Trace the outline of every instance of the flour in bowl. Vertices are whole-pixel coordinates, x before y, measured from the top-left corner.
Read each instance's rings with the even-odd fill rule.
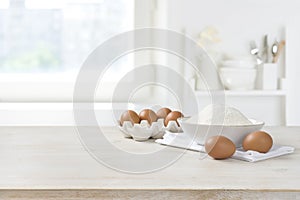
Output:
[[[252,125],[251,121],[246,118],[240,111],[232,107],[226,106],[227,105],[216,104],[212,104],[207,106],[197,115],[193,116],[185,122],[196,124],[200,124],[219,125],[225,125],[229,126],[240,125]]]

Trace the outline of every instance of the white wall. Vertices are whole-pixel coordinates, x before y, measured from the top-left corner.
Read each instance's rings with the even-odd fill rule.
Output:
[[[201,31],[205,27],[211,25],[215,26],[220,31],[220,35],[223,40],[221,48],[230,54],[248,54],[249,50],[248,44],[251,39],[259,40],[266,32],[273,37],[277,36],[279,40],[283,37],[282,33],[282,29],[290,19],[300,16],[299,12],[300,2],[294,1],[270,0],[260,1],[262,0],[228,0],[224,1],[220,0],[212,0],[208,1],[204,0],[160,0],[159,3],[168,5],[162,5],[163,9],[167,9],[167,14],[168,20],[163,24],[158,25],[167,28],[180,31],[184,28],[189,29],[193,36]]]
[[[300,1],[266,0],[209,0],[158,0],[156,7],[157,9],[154,23],[154,27],[165,28],[181,32],[185,30],[192,38],[196,38],[200,31],[209,26],[213,26],[219,30],[219,35],[222,40],[217,46],[220,52],[224,52],[229,56],[238,58],[239,57],[249,56],[249,41],[254,40],[261,45],[263,36],[268,33],[270,44],[276,38],[277,40],[286,39],[286,56],[281,56],[280,61],[279,76],[288,78],[287,101],[287,125],[300,125],[300,118],[296,116],[300,113],[300,105],[296,102],[300,102],[300,95],[297,85],[300,85],[300,80],[298,77],[300,74],[300,67],[298,67],[298,55],[300,51],[300,11]],[[170,61],[172,62],[167,64],[173,67],[180,71],[180,67],[176,66],[176,63],[180,65],[183,63]]]

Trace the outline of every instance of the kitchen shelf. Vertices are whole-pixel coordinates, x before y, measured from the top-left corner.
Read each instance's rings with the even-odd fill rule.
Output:
[[[243,91],[233,90],[225,90],[225,96],[286,96],[286,91],[284,90],[247,90]],[[197,90],[199,91],[195,91],[196,95],[199,96],[207,96],[211,94],[207,91],[201,91]],[[222,91],[218,91],[216,92],[220,92]]]

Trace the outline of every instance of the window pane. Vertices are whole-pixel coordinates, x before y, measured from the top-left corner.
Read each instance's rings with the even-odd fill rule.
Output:
[[[0,72],[18,73],[19,72],[56,72],[77,71],[91,51],[104,41],[110,37],[121,32],[133,29],[134,21],[134,0],[68,0],[64,1],[58,0],[9,0],[9,8],[0,10]],[[125,62],[131,62],[129,57],[118,64],[119,68],[124,66],[128,67]]]
[[[9,0],[0,0],[0,9],[7,9],[9,6]],[[0,12],[1,12],[1,11],[0,10]]]

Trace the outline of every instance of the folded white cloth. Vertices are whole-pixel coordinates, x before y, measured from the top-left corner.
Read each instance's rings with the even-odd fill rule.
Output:
[[[294,147],[288,146],[277,145],[273,145],[269,152],[265,153],[261,153],[254,151],[249,151],[251,150],[245,151],[241,147],[236,149],[236,151],[232,157],[231,158],[242,160],[250,162],[255,162],[267,159],[284,155],[289,154],[294,152]],[[159,139],[155,140],[155,142],[161,144],[175,147],[180,148],[202,152],[206,152],[204,146],[198,144],[194,141],[190,141],[192,140],[186,134],[182,133],[172,133],[168,131],[166,131],[165,136],[164,134],[163,139]]]

